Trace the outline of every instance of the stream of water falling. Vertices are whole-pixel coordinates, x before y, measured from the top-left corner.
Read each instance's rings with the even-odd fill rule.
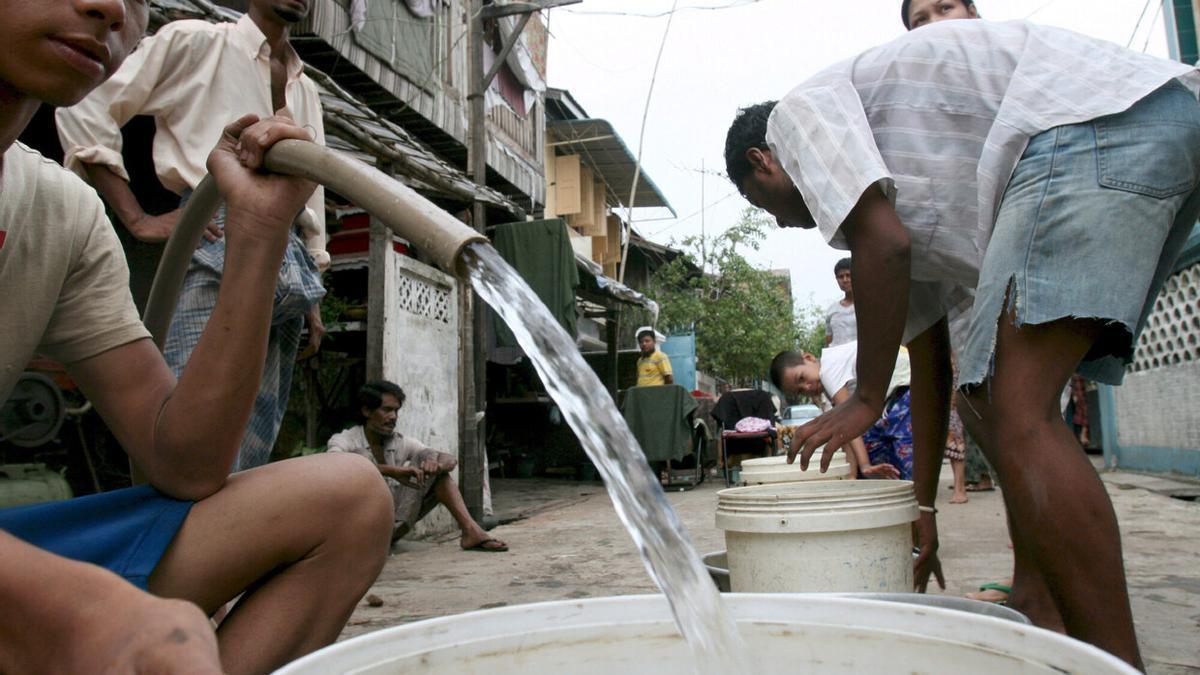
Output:
[[[462,255],[476,292],[501,315],[534,365],[543,382],[600,473],[618,514],[634,541],[652,578],[666,595],[681,633],[695,656],[697,673],[730,675],[747,671],[747,651],[731,615],[726,609],[715,586],[639,446],[604,386],[581,356],[574,343],[528,286],[489,244],[471,244]]]

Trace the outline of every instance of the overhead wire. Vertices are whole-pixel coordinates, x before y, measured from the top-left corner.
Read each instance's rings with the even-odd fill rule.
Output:
[[[700,5],[688,5],[677,8],[674,4],[670,10],[654,13],[647,13],[616,11],[563,9],[564,12],[581,15],[600,16],[626,16],[640,18],[660,18],[672,15],[677,12],[688,11],[711,11],[742,7],[764,1],[762,0],[736,0],[723,5],[708,6]]]
[[[701,208],[682,218],[675,219],[673,223],[647,235],[647,237],[655,237],[699,215],[708,209],[738,194],[737,190],[733,190],[721,197],[705,205]]]
[[[674,17],[674,10],[678,4],[678,0],[673,0],[672,11],[669,15],[652,72],[642,118],[634,175],[630,189],[630,198],[626,208],[626,219],[629,224],[630,236],[624,238],[619,264],[618,281],[623,283],[627,261],[629,242],[631,238],[633,223],[632,216],[641,169],[642,154],[644,147],[644,135],[654,88],[662,56]]]
[[[1135,38],[1147,11],[1150,5],[1153,0],[1146,0],[1141,11],[1128,40],[1127,41],[1126,48],[1130,48]]]
[[[1048,7],[1053,4],[1058,0],[1048,0],[1031,12],[1024,17],[1023,16],[1024,20],[1028,20]]]
[[[1160,1],[1153,18],[1147,29],[1147,35],[1140,52],[1145,53],[1148,47],[1148,45],[1154,33],[1154,28],[1162,11],[1163,7],[1162,3]]]

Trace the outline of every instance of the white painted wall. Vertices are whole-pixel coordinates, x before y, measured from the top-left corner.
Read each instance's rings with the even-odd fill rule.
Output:
[[[454,278],[409,257],[389,251],[386,265],[383,368],[384,378],[401,385],[406,395],[406,401],[398,416],[397,427],[404,434],[438,450],[457,456],[459,447],[458,328],[458,284]],[[439,506],[417,525],[410,536],[419,537],[451,531],[456,527],[448,511]]]

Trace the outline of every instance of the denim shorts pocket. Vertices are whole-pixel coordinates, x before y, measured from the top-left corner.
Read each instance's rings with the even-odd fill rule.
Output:
[[[1098,119],[1093,122],[1096,139],[1098,179],[1101,186],[1161,199],[1190,191],[1198,184],[1197,168],[1200,164],[1200,123],[1195,97],[1188,91],[1167,86],[1147,97],[1126,112]]]

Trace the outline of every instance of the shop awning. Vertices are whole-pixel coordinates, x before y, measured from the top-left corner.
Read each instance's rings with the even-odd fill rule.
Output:
[[[582,298],[608,306],[615,302],[647,308],[657,318],[659,310],[658,304],[641,293],[603,274],[601,266],[591,260],[577,254],[575,258],[579,270],[580,282],[577,291]]]

